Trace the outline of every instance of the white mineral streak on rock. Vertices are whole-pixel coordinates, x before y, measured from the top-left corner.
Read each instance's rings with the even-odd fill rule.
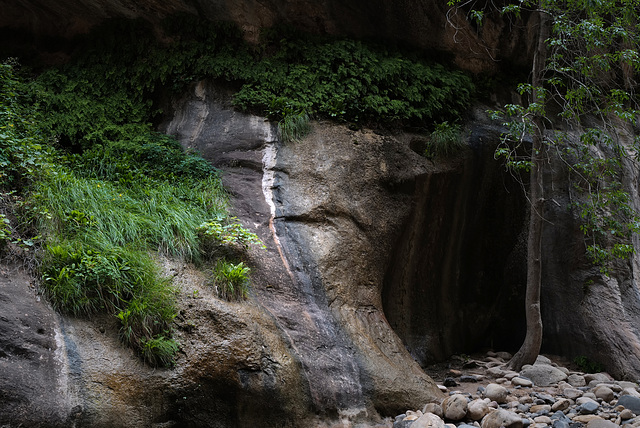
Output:
[[[272,188],[274,184],[275,176],[274,168],[277,160],[277,149],[274,141],[275,139],[271,130],[271,126],[268,126],[265,138],[265,143],[262,160],[263,166],[262,189],[265,201],[269,207],[270,212],[269,227],[277,250],[284,266],[292,280],[295,282],[295,278],[285,257],[283,251],[274,223],[276,212]]]

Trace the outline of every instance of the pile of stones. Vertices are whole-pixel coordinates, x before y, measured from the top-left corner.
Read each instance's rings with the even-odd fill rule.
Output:
[[[490,353],[481,360],[469,360],[463,366],[463,370],[450,370],[439,388],[448,395],[441,403],[427,403],[422,410],[409,410],[395,418],[393,428],[546,428],[614,428],[621,425],[630,428],[640,427],[640,395],[638,383],[615,380],[605,373],[587,374],[562,367],[543,356],[539,357],[534,365],[525,365],[519,373],[505,369],[505,363],[511,356],[506,353]]]

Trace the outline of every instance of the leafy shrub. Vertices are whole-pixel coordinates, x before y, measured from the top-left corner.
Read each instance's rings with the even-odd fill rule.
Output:
[[[52,155],[50,148],[46,146],[46,140],[39,127],[38,122],[41,118],[28,104],[26,92],[28,88],[22,81],[15,71],[17,64],[15,60],[8,60],[0,63],[0,187],[20,189],[26,185],[28,181],[34,178],[42,172],[48,169]]]
[[[259,48],[247,46],[237,28],[226,24],[214,24],[191,17],[180,16],[168,19],[164,26],[168,36],[177,34],[177,26],[186,25],[171,42],[163,43],[156,40],[147,23],[117,20],[107,23],[80,43],[74,61],[60,69],[48,70],[39,77],[37,90],[33,95],[45,113],[44,127],[57,136],[61,144],[82,151],[97,143],[104,145],[106,141],[129,141],[152,132],[149,123],[160,111],[151,102],[159,87],[177,89],[196,79],[209,78],[227,82],[237,89],[234,99],[238,109],[267,115],[271,120],[279,121],[282,137],[295,140],[305,133],[309,116],[317,116],[336,120],[377,124],[424,125],[429,122],[450,120],[458,117],[469,104],[474,88],[470,78],[462,73],[424,59],[415,53],[404,53],[357,41],[315,37],[274,31],[266,35]],[[122,131],[114,136],[114,128]]]
[[[207,247],[212,248],[214,252],[216,247],[236,247],[242,252],[247,250],[251,244],[262,248],[266,248],[257,235],[251,232],[235,221],[235,218],[218,218],[204,222],[198,227],[197,231],[202,241]]]
[[[250,269],[242,262],[235,264],[224,259],[218,259],[215,264],[213,270],[213,280],[214,284],[218,289],[219,295],[227,300],[238,300],[245,299],[248,295],[248,289]]]
[[[405,56],[397,52],[392,52],[382,47],[351,40],[337,40],[313,38],[296,35],[294,39],[279,38],[266,42],[276,46],[274,54],[263,58],[256,63],[235,97],[236,104],[240,109],[264,112],[278,121],[287,116],[285,109],[295,105],[297,111],[340,120],[381,124],[403,123],[408,124],[421,124],[425,121],[446,119],[458,116],[468,105],[473,89],[472,81],[462,73],[450,70],[439,64],[426,62],[414,55]],[[279,110],[274,107],[274,99],[284,106]]]

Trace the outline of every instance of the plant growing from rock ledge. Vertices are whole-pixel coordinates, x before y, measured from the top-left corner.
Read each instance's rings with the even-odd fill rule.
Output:
[[[462,136],[460,125],[456,124],[452,124],[445,120],[444,122],[435,124],[435,128],[428,138],[427,144],[424,155],[429,158],[436,157],[448,157],[460,151],[465,145]]]
[[[248,296],[250,268],[246,266],[243,262],[235,263],[230,262],[224,259],[218,259],[213,268],[213,284],[217,287],[219,296],[227,300],[239,300],[244,299]]]
[[[219,296],[227,300],[240,300],[248,297],[250,268],[241,261],[234,263],[230,259],[236,260],[244,256],[246,252],[252,245],[262,249],[266,248],[257,235],[251,232],[238,223],[235,218],[223,219],[219,218],[202,223],[198,229],[198,233],[203,243],[203,247],[207,253],[216,258],[212,271],[213,275],[213,284],[217,287]]]
[[[6,216],[5,214],[0,214],[0,248],[6,243],[11,235],[10,222],[10,221]]]
[[[266,248],[256,234],[251,232],[238,223],[236,218],[232,217],[217,217],[219,218],[209,220],[203,223],[197,228],[197,232],[205,247],[215,252],[233,250],[244,252],[249,249],[250,246],[254,245],[260,248]]]

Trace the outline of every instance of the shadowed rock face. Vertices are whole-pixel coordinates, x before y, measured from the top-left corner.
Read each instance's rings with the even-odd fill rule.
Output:
[[[564,173],[561,163],[556,159],[551,166],[555,172],[554,181],[560,185],[547,188],[547,199],[554,202],[546,205],[545,214],[549,221],[544,230],[545,254],[543,276],[542,303],[544,330],[543,347],[550,352],[571,357],[584,356],[601,364],[604,369],[617,378],[635,381],[640,378],[640,292],[638,281],[640,270],[640,258],[636,255],[628,260],[620,260],[610,271],[610,277],[603,276],[586,258],[586,245],[577,212],[565,209],[570,200],[568,180]],[[640,211],[640,200],[638,196],[638,184],[639,180],[637,167],[626,161],[622,172],[622,185],[629,193],[636,212]],[[637,252],[640,247],[637,236],[632,240]],[[551,180],[547,170],[546,182]]]
[[[526,65],[532,51],[529,42],[528,28],[524,28],[517,34],[497,17],[486,15],[481,31],[482,41],[478,37],[478,32],[467,23],[463,13],[449,13],[445,2],[439,0],[403,1],[393,0],[296,0],[292,1],[272,0],[169,0],[165,1],[147,0],[134,1],[124,0],[62,0],[54,2],[43,0],[0,0],[0,29],[23,30],[39,47],[46,47],[51,36],[68,37],[83,33],[102,21],[111,17],[140,18],[156,23],[164,17],[177,13],[189,13],[215,21],[229,21],[237,23],[249,40],[257,41],[261,29],[280,24],[291,25],[310,32],[382,40],[451,54],[459,67],[477,72],[498,70],[498,66],[510,67]],[[508,37],[503,33],[510,30]]]
[[[403,340],[414,357],[423,365],[441,361],[450,355],[484,347],[499,349],[517,349],[524,334],[523,292],[526,282],[526,234],[522,233],[525,226],[527,205],[520,185],[494,158],[494,145],[500,136],[495,127],[474,122],[468,139],[472,148],[467,155],[444,163],[440,162],[437,171],[418,179],[414,190],[415,200],[411,215],[398,238],[392,262],[386,274],[383,296],[385,311],[391,325]]]

